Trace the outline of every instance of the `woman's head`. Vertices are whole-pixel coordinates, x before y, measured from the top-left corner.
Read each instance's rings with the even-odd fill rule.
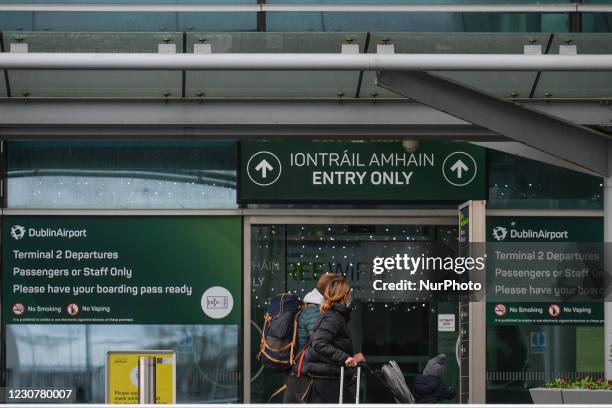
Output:
[[[321,305],[321,313],[331,309],[334,303],[342,303],[346,305],[350,302],[351,298],[351,287],[349,283],[345,278],[338,276],[338,277],[331,279],[328,283],[323,294],[325,299]]]
[[[331,280],[342,277],[340,274],[334,273],[328,273],[321,275],[318,280],[316,285],[316,289],[323,295],[324,295],[326,287]]]

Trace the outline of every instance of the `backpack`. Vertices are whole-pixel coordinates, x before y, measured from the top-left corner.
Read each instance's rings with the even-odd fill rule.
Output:
[[[303,309],[303,305],[302,301],[292,294],[286,293],[275,296],[271,299],[266,313],[264,319],[260,344],[260,348],[257,358],[261,362],[264,367],[276,371],[288,371],[295,362],[298,318]]]

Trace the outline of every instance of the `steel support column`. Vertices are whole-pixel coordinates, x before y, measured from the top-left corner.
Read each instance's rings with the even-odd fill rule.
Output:
[[[604,269],[606,276],[606,281],[609,285],[611,281],[612,261],[612,251],[609,250],[612,248],[612,176],[604,177],[604,189],[603,193],[604,203]],[[612,379],[612,294],[609,288],[608,289],[604,305],[604,353],[605,375],[607,379]],[[612,142],[606,151],[612,159]],[[612,164],[609,172],[612,174]]]
[[[512,140],[520,142],[539,150],[604,176],[609,174],[608,161],[608,137],[602,133],[590,129],[528,108],[511,102],[505,101],[458,83],[423,72],[386,71],[378,73],[377,80],[379,86],[481,127],[489,129]]]

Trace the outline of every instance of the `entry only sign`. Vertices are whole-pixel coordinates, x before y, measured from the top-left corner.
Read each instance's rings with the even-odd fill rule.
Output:
[[[380,201],[443,200],[462,201],[470,199],[485,199],[485,148],[465,143],[432,141],[420,143],[415,151],[406,151],[400,142],[295,142],[245,142],[241,144],[240,202],[288,202],[303,201],[318,202],[341,201]]]

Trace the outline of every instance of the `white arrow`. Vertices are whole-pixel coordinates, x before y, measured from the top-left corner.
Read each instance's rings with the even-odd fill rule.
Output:
[[[469,170],[468,166],[462,161],[460,159],[451,166],[450,170],[457,173],[457,178],[462,178],[463,172]]]
[[[267,176],[267,172],[273,170],[273,166],[271,166],[264,158],[255,168],[256,171],[261,172],[262,178],[266,178]]]

